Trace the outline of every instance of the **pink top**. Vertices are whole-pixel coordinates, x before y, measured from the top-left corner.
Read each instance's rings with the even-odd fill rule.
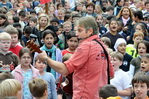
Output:
[[[105,57],[104,51],[100,45],[95,41],[91,41],[94,39],[96,39],[99,41],[103,44],[97,35],[94,35],[84,40],[79,46],[76,50],[74,54],[68,61],[64,62],[69,72],[70,73],[74,72],[73,77],[73,99],[99,99],[99,89],[106,84],[107,84],[107,61]],[[110,75],[112,78],[114,74],[113,67],[110,62]]]

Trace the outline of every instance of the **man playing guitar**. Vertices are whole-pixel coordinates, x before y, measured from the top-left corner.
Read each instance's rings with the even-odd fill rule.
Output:
[[[108,79],[107,81],[108,75],[108,71],[111,78],[114,74],[113,70],[113,66],[112,66],[110,61],[107,61],[109,57],[107,58],[104,51],[105,47],[101,41],[98,35],[98,27],[94,18],[90,16],[87,17],[83,17],[76,21],[75,30],[76,28],[76,35],[80,40],[81,38],[81,42],[80,44],[71,58],[63,63],[62,63],[55,61],[48,57],[46,53],[44,52],[38,54],[39,59],[42,61],[47,61],[48,65],[56,71],[62,74],[63,75],[67,75],[73,72],[73,99],[99,99],[99,97],[98,92],[101,87],[108,83]],[[109,72],[107,69],[109,65]],[[101,44],[101,45],[99,44],[100,42]]]

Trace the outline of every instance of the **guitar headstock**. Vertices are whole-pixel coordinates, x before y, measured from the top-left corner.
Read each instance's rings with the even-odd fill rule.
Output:
[[[27,49],[28,47],[31,51],[32,52],[36,52],[41,53],[42,52],[39,47],[33,40],[29,40],[28,42],[27,40]]]

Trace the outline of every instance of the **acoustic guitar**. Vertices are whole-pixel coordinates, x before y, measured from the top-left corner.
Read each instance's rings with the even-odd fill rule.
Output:
[[[73,73],[70,74],[65,77],[65,81],[63,83],[61,79],[60,80],[60,86],[63,90],[64,91],[70,95],[71,95],[72,97],[73,93],[72,85],[73,87],[72,82],[72,77]],[[34,41],[35,40],[29,40],[27,43],[27,49],[28,47],[31,51],[31,53],[34,52],[42,53],[42,52],[39,47]],[[60,76],[60,78],[61,78],[61,77]]]

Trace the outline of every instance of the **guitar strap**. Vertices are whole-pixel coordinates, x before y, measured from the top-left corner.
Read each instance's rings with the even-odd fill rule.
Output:
[[[107,63],[108,65],[107,70],[108,80],[108,84],[110,84],[110,76],[109,63],[110,60],[109,59],[108,53],[104,47],[98,40],[94,39],[92,40],[95,41],[99,44],[100,44],[103,49],[107,59]]]

